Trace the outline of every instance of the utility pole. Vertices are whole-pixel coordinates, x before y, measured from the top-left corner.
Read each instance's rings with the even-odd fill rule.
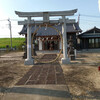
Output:
[[[11,51],[12,49],[12,32],[11,23],[10,19],[8,19],[9,25],[10,34],[11,44]]]
[[[78,26],[80,23],[80,13],[78,16]]]

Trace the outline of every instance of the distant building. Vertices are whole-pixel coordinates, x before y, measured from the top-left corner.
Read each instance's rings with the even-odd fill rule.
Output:
[[[100,29],[95,27],[91,29],[86,31],[87,32],[83,32],[83,33],[78,35],[78,37],[80,40],[80,48],[83,49],[89,49],[100,48]]]

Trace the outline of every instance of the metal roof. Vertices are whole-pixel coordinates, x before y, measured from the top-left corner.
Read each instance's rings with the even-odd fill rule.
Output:
[[[49,36],[58,35],[60,34],[53,29],[54,28],[48,27],[41,27],[37,32],[37,36]],[[67,26],[66,31],[70,33],[75,33],[73,32],[77,33],[75,32],[81,32],[81,30],[78,24],[79,23],[71,23],[69,24],[70,23],[66,24]],[[24,25],[20,33],[18,34],[27,34],[27,27],[28,26]],[[62,32],[62,25],[54,25],[56,26],[52,26],[54,27],[58,29],[58,30]],[[35,33],[33,32],[40,26],[32,26],[31,29],[31,33]]]

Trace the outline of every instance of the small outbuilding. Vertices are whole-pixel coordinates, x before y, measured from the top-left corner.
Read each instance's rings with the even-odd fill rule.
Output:
[[[100,48],[100,29],[96,27],[95,27],[91,29],[90,29],[85,32],[83,32],[83,33],[78,35],[78,37],[80,40],[80,48],[83,49],[95,49]]]

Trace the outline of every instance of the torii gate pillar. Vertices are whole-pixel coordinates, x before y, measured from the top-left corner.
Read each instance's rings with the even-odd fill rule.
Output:
[[[62,29],[63,41],[63,58],[61,60],[62,64],[69,64],[70,63],[70,59],[68,58],[67,51],[67,40],[66,27],[66,21],[65,16],[62,16],[63,24],[62,25]]]
[[[33,65],[34,63],[34,61],[31,55],[31,38],[32,40],[31,35],[31,25],[28,23],[31,23],[31,17],[28,17],[27,32],[27,60],[26,58],[24,64],[27,65]]]

